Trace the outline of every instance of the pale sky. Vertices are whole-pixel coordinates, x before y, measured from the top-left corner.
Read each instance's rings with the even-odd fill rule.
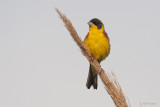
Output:
[[[78,0],[80,1],[72,0],[5,0],[1,0],[0,3],[0,107],[79,107],[115,107],[114,103],[106,91],[102,83],[99,78],[98,90],[91,89],[89,90],[85,87],[89,69],[89,64],[85,57],[81,54],[80,50],[73,40],[56,13],[54,9],[57,8],[70,18],[80,37],[84,39],[89,30],[87,23],[92,18],[98,18],[105,24],[105,29],[109,36],[111,45],[111,51],[109,57],[101,63],[102,68],[107,72],[113,71],[117,77],[120,84],[125,95],[129,100],[132,107],[140,107],[140,102],[151,102],[157,104],[150,106],[141,106],[144,107],[160,107],[160,56],[160,5],[160,0],[115,0]]]

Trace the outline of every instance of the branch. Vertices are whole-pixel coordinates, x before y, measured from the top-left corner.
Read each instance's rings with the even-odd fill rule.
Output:
[[[99,76],[100,76],[101,80],[105,86],[106,89],[108,93],[111,97],[113,100],[113,101],[117,107],[128,107],[126,99],[118,82],[116,77],[113,72],[109,73],[106,74],[102,68],[101,68],[99,63],[93,58],[91,54],[78,35],[70,20],[56,8],[56,12],[58,13],[61,20],[63,21],[65,26],[70,33],[72,37],[77,44],[80,48],[82,52],[82,53],[88,60],[95,70]]]

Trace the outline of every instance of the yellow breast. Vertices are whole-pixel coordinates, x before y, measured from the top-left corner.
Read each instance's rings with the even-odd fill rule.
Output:
[[[108,35],[105,35],[103,31],[104,31],[103,25],[101,29],[97,29],[97,28],[96,26],[92,26],[91,28],[90,26],[90,30],[87,37],[85,38],[84,43],[87,47],[96,60],[100,62],[105,59],[108,55],[110,51],[110,47],[109,40],[106,36]]]

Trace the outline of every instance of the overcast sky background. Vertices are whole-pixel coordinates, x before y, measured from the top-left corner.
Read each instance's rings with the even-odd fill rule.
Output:
[[[110,37],[111,49],[109,57],[101,63],[102,67],[106,72],[113,71],[117,77],[123,90],[123,91],[133,107],[140,107],[140,102],[151,102],[157,104],[143,107],[160,107],[160,41],[160,0],[134,0],[130,1],[126,0],[87,0],[56,0],[0,0],[0,107],[79,107],[115,107],[110,97],[106,91],[102,83],[99,78],[99,83],[98,90],[93,90],[93,87],[89,90],[85,87],[89,68],[89,64],[85,57],[81,54],[80,50],[74,42],[53,8],[58,8],[70,18],[80,37],[84,39],[89,29],[87,23],[90,19],[97,17],[104,23],[106,31]]]

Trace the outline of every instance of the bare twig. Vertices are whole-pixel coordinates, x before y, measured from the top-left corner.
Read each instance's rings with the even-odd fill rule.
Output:
[[[106,74],[102,68],[100,66],[98,62],[94,59],[89,51],[82,41],[79,37],[77,33],[70,20],[63,14],[57,9],[56,10],[59,15],[61,19],[64,23],[65,26],[70,33],[72,37],[77,44],[80,48],[83,54],[88,60],[92,66],[93,66],[97,73],[100,77],[102,81],[105,86],[107,91],[113,100],[116,106],[119,107],[128,107],[126,99],[119,84],[115,75],[113,74],[115,73],[108,73]]]

